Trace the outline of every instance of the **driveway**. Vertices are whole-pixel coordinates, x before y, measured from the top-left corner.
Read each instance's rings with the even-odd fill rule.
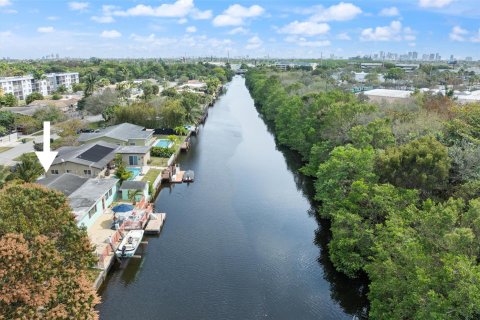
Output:
[[[11,166],[15,165],[18,161],[12,160],[18,157],[25,153],[34,152],[33,141],[37,143],[43,143],[43,135],[36,136],[30,135],[24,135],[19,137],[19,141],[10,144],[4,145],[8,147],[12,147],[12,149],[2,152],[0,152],[0,165]],[[20,141],[24,138],[29,139],[35,139],[27,142],[25,144]],[[59,137],[55,134],[51,134],[51,138],[56,139]]]

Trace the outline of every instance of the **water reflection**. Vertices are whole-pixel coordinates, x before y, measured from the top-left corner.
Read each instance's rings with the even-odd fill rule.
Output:
[[[328,250],[328,246],[331,236],[329,220],[320,218],[317,212],[320,205],[314,199],[315,191],[313,179],[300,173],[299,170],[303,165],[302,159],[301,155],[294,151],[278,144],[276,139],[277,148],[283,155],[289,171],[293,173],[294,179],[297,189],[303,193],[310,203],[311,207],[308,211],[308,215],[315,217],[319,227],[315,231],[314,243],[320,250],[317,260],[324,271],[324,279],[330,283],[331,287],[331,298],[339,303],[346,312],[350,314],[355,315],[360,319],[368,319],[368,279],[366,275],[362,274],[356,279],[350,279],[342,273],[336,271],[332,263],[329,258]],[[262,119],[266,124],[270,134],[274,135],[272,124]]]
[[[194,170],[196,181],[192,184],[167,185],[162,189],[155,203],[156,211],[167,213],[167,220],[160,238],[151,238],[141,261],[134,261],[114,271],[102,293],[103,302],[99,308],[103,319],[246,319],[351,319],[365,304],[363,287],[335,272],[327,256],[328,230],[316,217],[312,180],[298,173],[300,162],[297,154],[278,147],[256,111],[242,79],[236,77],[231,84],[228,93],[217,102],[198,138],[193,140],[191,150],[179,158],[182,168]],[[129,301],[129,308],[119,308],[118,301]]]

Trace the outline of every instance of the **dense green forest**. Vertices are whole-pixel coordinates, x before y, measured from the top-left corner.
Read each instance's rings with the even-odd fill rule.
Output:
[[[220,78],[225,77],[225,73],[221,71],[223,69],[207,63],[182,63],[178,62],[172,63],[168,63],[160,59],[152,59],[112,60],[106,60],[94,58],[83,60],[54,60],[50,61],[39,60],[20,62],[0,62],[0,76],[21,76],[27,74],[32,74],[36,77],[40,77],[43,73],[62,72],[79,72],[81,80],[83,83],[89,75],[95,75],[98,80],[104,83],[114,83],[136,79],[146,79],[167,80],[174,81],[180,79],[206,79],[210,77],[216,77]],[[228,79],[224,78],[220,81],[225,81]]]
[[[459,106],[449,97],[416,93],[407,103],[397,104],[373,105],[350,93],[319,85],[321,75],[304,72],[298,83],[286,81],[290,75],[265,69],[251,69],[246,76],[246,82],[257,107],[265,120],[273,124],[277,142],[298,152],[304,159],[303,173],[315,177],[316,199],[319,203],[319,216],[331,220],[330,257],[336,269],[353,278],[365,273],[369,278],[370,318],[375,319],[476,319],[480,317],[480,124],[480,104]],[[309,90],[305,83],[313,84],[314,90]]]

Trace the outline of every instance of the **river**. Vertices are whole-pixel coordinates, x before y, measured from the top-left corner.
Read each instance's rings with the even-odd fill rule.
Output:
[[[160,236],[147,238],[149,244],[138,250],[143,259],[134,259],[114,268],[101,291],[102,302],[99,308],[101,319],[347,319],[364,312],[366,304],[364,283],[347,279],[334,271],[326,255],[328,238],[326,223],[318,220],[315,215],[315,205],[312,201],[312,182],[296,172],[299,162],[295,154],[286,150],[279,150],[273,136],[255,108],[243,78],[236,76],[228,86],[228,90],[209,111],[209,116],[198,137],[192,139],[192,149],[178,159],[183,169],[194,169],[196,181],[191,184],[180,184],[162,188],[155,202],[156,212],[167,212],[167,219]]]

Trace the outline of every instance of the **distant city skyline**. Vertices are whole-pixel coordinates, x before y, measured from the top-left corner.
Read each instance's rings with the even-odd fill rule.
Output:
[[[418,52],[417,60],[422,60],[424,54],[439,54],[445,61],[452,55],[459,59],[470,57],[474,60],[480,59],[479,49],[480,43],[480,7],[475,0],[463,0],[347,1],[316,1],[304,0],[293,3],[289,1],[203,1],[185,0],[108,2],[104,0],[67,2],[47,1],[0,0],[0,57],[21,58],[41,58],[53,54],[62,57],[84,58],[88,57],[115,58],[162,57],[235,56],[290,58],[346,57],[371,55],[382,51],[404,55],[410,52]]]

